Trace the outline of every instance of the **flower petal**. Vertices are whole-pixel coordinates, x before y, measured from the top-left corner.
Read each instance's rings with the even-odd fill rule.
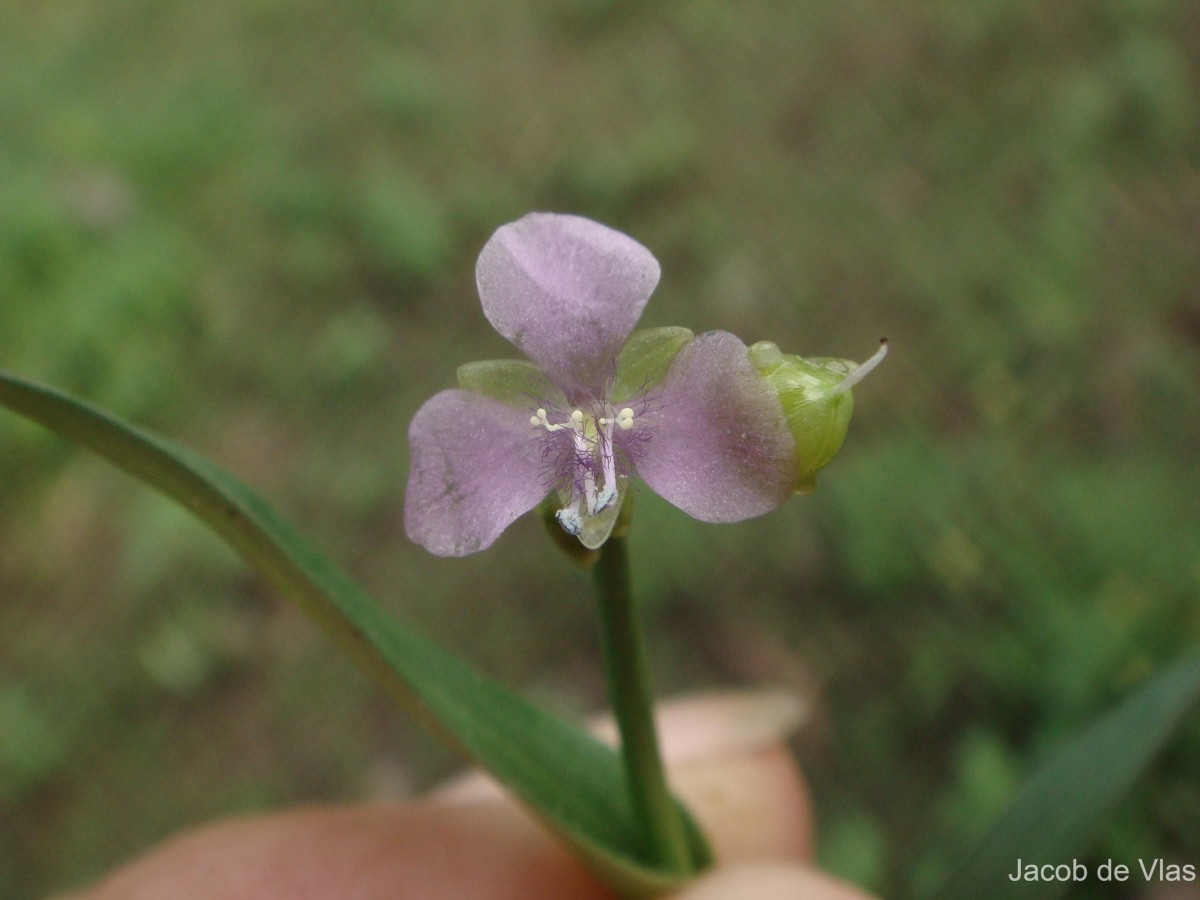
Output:
[[[635,463],[637,473],[651,489],[688,514],[706,522],[732,522],[766,513],[785,502],[792,492],[795,467],[794,443],[787,426],[780,401],[749,361],[746,346],[735,336],[725,332],[710,332],[697,337],[680,351],[667,375],[646,400],[647,410],[639,420],[651,434]]]
[[[409,427],[411,460],[404,512],[405,528],[409,538],[439,556],[463,556],[486,548],[517,518],[537,505],[548,494],[539,444],[530,431],[527,412],[463,390],[449,390],[438,393],[421,407]]]
[[[497,230],[480,253],[475,273],[484,313],[495,329],[534,360],[575,402],[598,398],[611,377],[617,352],[632,331],[660,277],[660,266],[647,249],[625,234],[578,216],[534,212]]]

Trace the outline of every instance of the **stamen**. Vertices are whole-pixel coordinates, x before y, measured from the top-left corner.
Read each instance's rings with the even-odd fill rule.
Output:
[[[576,536],[581,533],[583,526],[583,519],[573,507],[567,507],[559,510],[555,515],[558,521],[565,531],[572,536]]]
[[[625,431],[630,430],[633,425],[634,413],[632,408],[626,407],[619,412],[616,422],[619,428]]]
[[[634,413],[633,408],[627,407],[620,410],[615,419],[603,418],[603,417],[598,420],[599,425],[616,424],[621,430],[628,431],[633,427]]]
[[[567,533],[577,536],[582,533],[585,520],[611,507],[618,497],[618,484],[616,460],[612,436],[612,425],[626,432],[633,428],[635,414],[632,407],[624,407],[613,418],[603,417],[592,418],[579,409],[572,410],[567,422],[554,423],[549,421],[547,409],[538,408],[530,419],[530,425],[552,433],[567,430],[571,431],[574,459],[570,465],[574,483],[570,502],[556,513],[557,520]]]
[[[617,490],[613,487],[607,485],[597,493],[595,507],[595,513],[598,514],[608,507],[617,498]]]
[[[597,513],[607,507],[616,497],[616,470],[614,449],[611,436],[602,430],[598,437],[599,449],[604,483],[604,487],[597,497],[596,504]]]
[[[582,429],[585,417],[581,410],[574,410],[571,414],[569,423],[549,423],[547,410],[543,408],[538,408],[535,415],[530,418],[530,425],[536,427],[543,427],[550,432],[556,432],[565,428],[570,428],[577,431]]]
[[[577,425],[572,434],[577,461],[576,466],[584,468],[584,475],[582,480],[583,494],[586,504],[587,515],[594,515],[596,511],[596,484],[593,472],[587,462],[591,457],[591,449],[583,432],[582,421]],[[582,420],[582,413],[576,411],[572,416],[573,420],[577,413]]]
[[[547,410],[543,408],[538,408],[535,415],[530,418],[530,425],[536,427],[543,427],[550,432],[555,432],[561,429],[564,425],[552,424],[548,422],[547,415]]]
[[[887,354],[888,346],[887,337],[880,340],[880,347],[871,357],[845,376],[830,392],[829,396],[837,396],[847,391],[860,382],[875,368],[879,365]]]

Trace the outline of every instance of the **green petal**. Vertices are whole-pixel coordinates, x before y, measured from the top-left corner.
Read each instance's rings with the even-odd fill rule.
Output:
[[[691,330],[681,327],[661,327],[634,332],[618,355],[612,402],[616,404],[626,401],[655,385],[664,377],[678,353],[695,336]]]
[[[583,517],[583,528],[578,537],[579,542],[588,550],[597,550],[606,542],[612,533],[617,523],[623,503],[627,495],[628,487],[628,479],[622,476],[618,478],[618,498],[602,511],[595,515]]]
[[[525,360],[488,360],[468,363],[458,367],[457,377],[460,387],[509,405],[525,408],[536,408],[539,404],[547,401],[565,406],[565,400],[558,389],[551,383],[537,366]]]

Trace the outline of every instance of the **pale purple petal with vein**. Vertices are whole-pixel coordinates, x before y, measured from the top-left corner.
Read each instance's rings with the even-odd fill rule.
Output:
[[[607,380],[612,376],[615,357],[636,324],[660,276],[660,267],[648,250],[627,235],[586,219],[570,215],[534,213],[498,229],[482,250],[476,267],[477,283],[485,315],[499,333],[514,343],[576,402],[600,397]]]
[[[531,438],[528,412],[463,390],[439,392],[421,407],[409,427],[411,461],[405,504],[405,529],[411,539],[437,555],[460,556],[481,550],[492,544],[508,525],[538,504],[547,494],[539,443]]]
[[[641,420],[651,435],[636,462],[636,472],[651,489],[688,514],[707,522],[732,522],[763,514],[781,505],[791,494],[795,468],[793,439],[788,431],[780,402],[748,360],[746,346],[733,334],[711,331],[696,338],[679,353],[665,378],[652,392]]]

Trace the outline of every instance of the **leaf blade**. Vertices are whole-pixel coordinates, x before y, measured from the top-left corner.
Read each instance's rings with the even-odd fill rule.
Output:
[[[618,756],[597,740],[547,714],[384,612],[348,577],[306,543],[270,506],[236,479],[202,457],[130,425],[103,410],[60,391],[0,371],[0,404],[68,439],[86,446],[138,479],[185,506],[296,602],[365,670],[448,743],[497,778],[575,849],[587,865],[617,889],[631,896],[650,896],[680,884],[691,873],[666,871],[638,858],[637,833]],[[697,866],[708,864],[708,850],[697,828],[691,830]]]
[[[979,845],[933,897],[942,900],[974,895],[995,898],[1048,898],[1063,894],[1071,882],[1011,880],[1018,862],[1064,864],[1086,852],[1100,820],[1117,804],[1142,774],[1200,696],[1200,654],[1193,654],[1154,676],[1115,709],[1058,752],[1033,775]]]

